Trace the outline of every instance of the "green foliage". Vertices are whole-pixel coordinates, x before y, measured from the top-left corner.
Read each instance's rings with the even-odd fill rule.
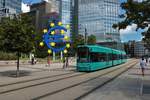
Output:
[[[48,50],[47,46],[40,47],[39,45],[42,40],[43,42],[42,38],[43,32],[42,31],[38,33],[36,33],[35,42],[35,47],[32,53],[34,53],[37,58],[43,58],[47,57],[48,52],[47,54],[47,48]]]
[[[88,44],[96,44],[96,36],[95,35],[92,35],[88,36]]]
[[[30,17],[26,15],[22,15],[24,16],[16,16],[12,19],[8,18],[3,18],[3,19],[0,24],[0,36],[1,40],[0,41],[1,45],[5,51],[16,52],[28,53],[29,52],[33,49],[34,45],[34,37],[33,39],[34,31],[34,27],[31,23],[31,21],[32,21]]]
[[[143,36],[146,36],[142,39],[146,44],[143,45],[150,50],[150,27],[147,31],[142,33]]]
[[[49,49],[45,46],[41,47],[39,46],[39,42],[36,46],[35,51],[35,56],[38,58],[44,58],[48,56],[47,50]]]
[[[16,54],[15,53],[11,53],[5,52],[0,51],[0,60],[16,60],[17,58],[16,59]]]
[[[126,11],[125,14],[120,15],[121,18],[125,18],[124,19],[123,21],[118,23],[119,24],[114,24],[113,27],[116,28],[120,29],[124,29],[129,25],[134,24],[132,23],[137,24],[137,30],[139,29],[143,29],[147,27],[148,27],[148,25],[150,22],[150,0],[146,0],[142,2],[136,2],[133,0],[126,0],[128,1],[121,4],[121,8],[125,10]],[[144,33],[141,34],[144,36],[143,41],[147,44],[145,45],[149,50],[150,48],[150,41],[149,43],[150,39],[150,26],[147,32],[146,30]]]
[[[78,34],[76,38],[74,40],[72,45],[75,51],[76,49],[77,51],[77,46],[79,45],[83,45],[84,43],[84,36],[80,34]]]
[[[80,34],[76,34],[72,33],[72,42],[71,47],[68,53],[69,56],[74,56],[76,54],[77,50],[77,46],[79,45],[83,45],[84,43],[84,36]]]

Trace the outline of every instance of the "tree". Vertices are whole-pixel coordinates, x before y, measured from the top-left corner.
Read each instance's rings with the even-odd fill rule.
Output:
[[[88,44],[96,44],[96,36],[92,35],[88,36]]]
[[[74,54],[77,50],[78,45],[83,45],[84,43],[84,36],[80,34],[77,34],[75,39],[74,37],[72,41],[72,47],[74,52]]]
[[[122,3],[121,6],[122,9],[125,10],[125,14],[121,14],[120,17],[125,19],[123,21],[113,25],[114,28],[118,28],[119,30],[121,29],[125,29],[128,25],[135,24],[137,25],[137,30],[140,29],[145,29],[147,26],[148,28],[149,29],[141,34],[144,36],[143,41],[147,44],[145,45],[150,51],[150,41],[149,43],[150,39],[150,27],[148,27],[148,24],[150,24],[150,0],[146,0],[142,2],[136,2],[133,0],[127,0],[127,2]]]
[[[34,27],[31,22],[32,21],[32,17],[31,19],[28,15],[24,15],[20,16],[14,16],[14,18],[13,19],[9,18],[3,18],[3,19],[0,24],[0,29],[3,29],[0,32],[1,32],[0,36],[1,38],[0,42],[4,49],[5,50],[9,52],[16,52],[17,54],[17,76],[19,76],[19,57],[20,53],[29,53],[32,49],[33,51],[34,45]]]

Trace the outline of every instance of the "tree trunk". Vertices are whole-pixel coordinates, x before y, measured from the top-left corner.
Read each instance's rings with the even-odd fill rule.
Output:
[[[17,68],[16,75],[18,78],[19,74],[19,50],[17,53]]]

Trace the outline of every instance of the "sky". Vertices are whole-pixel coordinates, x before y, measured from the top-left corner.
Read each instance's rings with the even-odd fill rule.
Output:
[[[136,27],[138,27],[134,24],[131,25],[126,28],[127,29],[121,30],[120,31],[120,37],[122,42],[128,42],[130,40],[141,41],[142,37],[141,32],[143,31],[141,30],[136,31]],[[25,4],[24,3],[36,3],[41,1],[43,0],[23,0],[22,7],[23,12],[27,12],[31,9],[28,8],[30,7]],[[127,0],[125,0],[120,0],[120,2],[123,2]],[[48,0],[44,0],[46,1]]]
[[[42,1],[43,0],[23,0],[23,2],[30,2],[34,3]]]

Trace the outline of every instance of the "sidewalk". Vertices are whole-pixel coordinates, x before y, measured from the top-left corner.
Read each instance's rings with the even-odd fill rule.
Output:
[[[86,96],[83,100],[150,100],[150,65],[149,63],[145,72],[145,77],[144,77],[142,82],[142,79],[141,70],[139,69],[140,67],[138,63],[137,65],[127,71],[111,82],[107,84],[103,87],[98,89],[90,94],[91,95]],[[141,84],[143,81],[143,90],[141,95],[140,91],[141,93]]]
[[[55,75],[68,73],[73,72],[75,72],[76,71],[75,62],[69,63],[69,66],[65,69],[63,69],[63,64],[61,63],[53,63],[49,65],[51,66],[46,66],[46,64],[42,64],[28,65],[20,65],[20,75],[17,79],[16,74],[16,69],[17,69],[16,65],[8,66],[1,66],[0,69],[0,85],[2,84],[6,84],[15,82],[27,80],[43,77],[51,76]]]
[[[16,65],[17,64],[17,60],[0,60],[0,67],[5,66],[9,66]],[[29,60],[21,60],[19,61],[20,65],[31,65],[31,61]],[[47,63],[47,60],[42,60],[38,61],[37,59],[37,64],[43,64]],[[70,63],[76,62],[76,59],[72,57],[71,57],[68,59]],[[49,61],[53,64],[54,63],[59,63],[62,61],[58,60],[54,60],[56,61]]]

